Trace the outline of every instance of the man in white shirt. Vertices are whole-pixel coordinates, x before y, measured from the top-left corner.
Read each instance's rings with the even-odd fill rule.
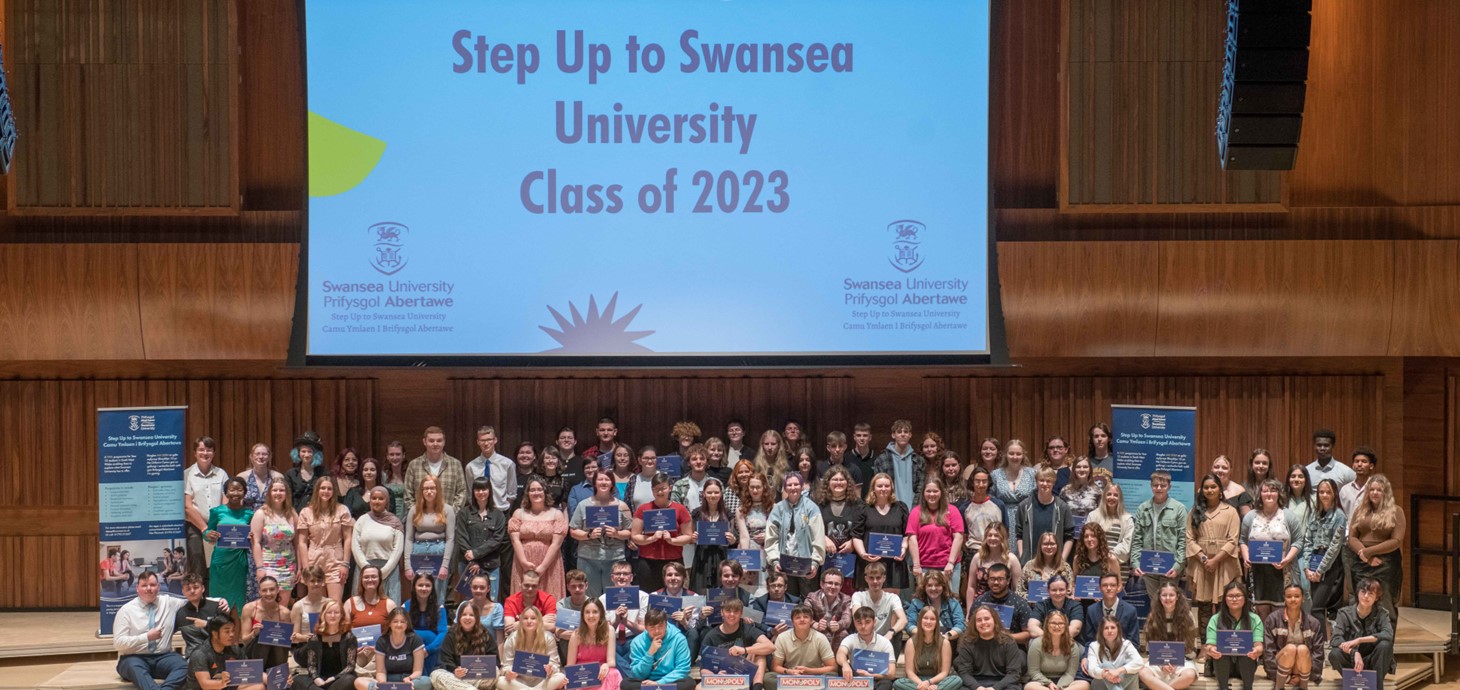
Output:
[[[122,606],[115,616],[113,630],[113,644],[119,655],[117,670],[118,676],[143,690],[180,690],[187,681],[188,667],[186,660],[171,648],[176,613],[188,602],[183,597],[159,597],[159,580],[156,572],[149,570],[139,574],[136,586],[137,597]],[[221,611],[227,612],[227,602],[216,600]],[[155,680],[158,676],[164,679],[160,686]]]
[[[1310,479],[1311,485],[1316,487],[1317,483],[1326,478],[1332,479],[1341,487],[1353,481],[1356,476],[1353,470],[1333,457],[1332,451],[1336,441],[1336,435],[1332,430],[1321,428],[1313,432],[1314,451],[1317,459],[1306,466]]]
[[[211,437],[203,436],[195,441],[195,463],[184,472],[184,499],[187,555],[186,572],[200,574],[206,587],[209,565],[215,544],[203,539],[211,509],[222,504],[225,483],[230,476],[227,472],[213,464],[216,452],[216,442]]]
[[[890,642],[886,637],[876,634],[877,618],[876,613],[871,607],[862,607],[854,610],[853,617],[856,634],[848,636],[842,640],[837,651],[837,661],[844,679],[849,681],[856,677],[872,677],[874,690],[891,690],[895,673],[895,660],[897,656]],[[863,650],[879,652],[887,655],[888,660],[886,673],[869,673],[865,670],[853,669],[853,657],[855,652]]]
[[[1351,518],[1354,511],[1364,494],[1369,478],[1372,474],[1377,464],[1377,454],[1372,448],[1361,446],[1354,450],[1351,456],[1352,469],[1355,475],[1354,480],[1346,484],[1341,484],[1338,497],[1341,508],[1347,517]]]
[[[492,485],[492,497],[497,508],[505,512],[510,510],[517,491],[517,478],[515,464],[509,458],[495,452],[498,441],[494,426],[482,426],[477,433],[477,443],[481,451],[481,455],[469,462],[466,467],[468,483],[478,477],[487,476]]]

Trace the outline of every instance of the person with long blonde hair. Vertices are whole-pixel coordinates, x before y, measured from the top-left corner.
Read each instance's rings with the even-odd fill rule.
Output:
[[[1105,487],[1100,505],[1087,516],[1087,521],[1099,524],[1104,532],[1109,552],[1121,565],[1123,580],[1127,579],[1129,573],[1134,533],[1134,517],[1126,510],[1123,492],[1119,484],[1112,482]]]
[[[436,572],[429,573],[438,581],[444,581],[449,577],[451,556],[448,545],[454,545],[457,520],[455,507],[446,502],[439,479],[428,473],[419,482],[405,522],[406,552],[405,574],[407,580],[414,581],[417,574],[410,561],[410,556],[433,556],[442,558]]]
[[[768,486],[779,487],[785,474],[790,471],[790,452],[780,433],[774,430],[767,430],[761,434],[760,441],[753,463],[756,472],[765,476],[768,482]]]
[[[301,535],[301,563],[306,567],[313,566],[321,568],[326,576],[325,585],[328,598],[340,601],[349,572],[348,548],[351,543],[354,520],[348,508],[340,502],[339,490],[333,477],[325,474],[316,481],[310,503],[299,515],[298,528]]]
[[[290,594],[295,582],[302,536],[297,530],[297,514],[293,508],[291,491],[286,481],[276,478],[269,483],[264,504],[253,516],[251,524],[252,544],[257,580],[267,576],[273,577],[279,584],[283,592],[280,604],[290,605]]]
[[[1404,513],[1394,500],[1392,485],[1384,474],[1375,474],[1370,477],[1362,499],[1355,508],[1349,522],[1348,546],[1353,555],[1350,581],[1357,582],[1367,578],[1381,583],[1380,606],[1388,611],[1392,623],[1397,623],[1397,608],[1402,580],[1402,561],[1400,548],[1407,531],[1407,521]]]
[[[1011,439],[1005,445],[1000,466],[991,472],[992,483],[991,493],[1005,505],[1005,524],[1012,525],[1016,523],[1016,509],[1021,502],[1036,492],[1036,469],[1028,464],[1027,451],[1023,442],[1018,439]]]
[[[988,579],[988,570],[992,565],[1003,564],[1009,569],[1011,586],[1020,581],[1022,574],[1022,567],[1017,557],[1008,547],[1008,532],[1002,524],[991,524],[985,529],[983,544],[970,562],[968,595],[970,600],[981,595],[989,590]]]
[[[866,545],[870,534],[905,534],[909,515],[908,507],[895,498],[894,480],[889,473],[876,473],[870,481],[866,505],[853,529],[854,550],[858,553],[857,582],[865,582],[866,566],[881,561],[886,569],[886,580],[884,587],[889,590],[897,591],[910,586],[906,561],[910,541],[904,538],[902,555],[894,557],[884,557],[867,554]]]
[[[567,680],[561,671],[561,662],[556,643],[542,622],[543,614],[534,606],[527,606],[517,617],[518,626],[507,638],[501,648],[500,661],[501,675],[497,685],[502,690],[523,690],[527,688],[542,688],[546,690],[556,690],[566,685]],[[516,652],[546,655],[551,659],[546,669],[547,678],[521,676],[511,670]]]

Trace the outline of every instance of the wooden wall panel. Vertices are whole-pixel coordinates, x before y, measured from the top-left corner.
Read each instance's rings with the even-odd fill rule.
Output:
[[[298,249],[287,244],[174,244],[149,246],[139,257],[141,319],[149,359],[192,359],[225,358],[282,360],[286,357],[294,307]]]
[[[212,210],[231,212],[237,208],[237,70],[236,31],[233,0],[85,1],[16,0],[8,5],[7,61],[16,119],[24,131],[17,144],[9,199],[11,212],[98,212],[125,209],[132,213]]]
[[[1395,241],[1394,246],[1395,307],[1389,342],[1389,353],[1422,356],[1460,356],[1460,321],[1454,317],[1460,310],[1460,276],[1455,269],[1460,263],[1460,241]]]
[[[0,359],[138,359],[144,356],[140,314],[136,296],[138,247],[128,246],[0,245],[0,346]]]
[[[1295,354],[1328,355],[1358,355],[1386,352],[1393,290],[1391,242],[1270,242],[1266,243],[1194,242],[1162,242],[1159,324],[1155,353],[1164,356]]]
[[[251,143],[243,150],[240,162],[244,208],[252,210],[300,210],[306,201],[305,142],[305,96],[300,26],[295,0],[247,0],[239,4],[240,44],[243,55],[242,92],[248,95],[241,105],[240,122],[243,140]]]
[[[1162,212],[1171,206],[1184,206],[1186,211],[1219,209],[1221,205],[1238,204],[1265,211],[1281,211],[1281,174],[1273,172],[1224,172],[1221,168],[1213,132],[1224,57],[1225,3],[1216,1],[1174,3],[1161,0],[1064,0],[1066,16],[1062,147],[1065,162],[1060,209],[1070,212]]]
[[[1160,243],[1002,243],[998,254],[1002,304],[1010,353],[1020,357],[1073,356],[1081,353],[1102,356],[1154,356],[1157,331]]]

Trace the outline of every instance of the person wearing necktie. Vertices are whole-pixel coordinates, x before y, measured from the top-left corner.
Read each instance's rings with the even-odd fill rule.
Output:
[[[139,575],[136,587],[137,597],[124,605],[116,614],[113,631],[113,644],[119,655],[117,666],[118,676],[142,690],[180,690],[186,682],[188,669],[186,660],[171,647],[176,612],[187,603],[186,599],[178,597],[159,597],[159,580],[157,572],[148,570]],[[220,610],[228,612],[227,601],[217,600]]]

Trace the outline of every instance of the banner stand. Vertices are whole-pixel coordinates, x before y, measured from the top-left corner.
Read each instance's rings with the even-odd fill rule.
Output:
[[[99,494],[99,562],[100,622],[97,637],[110,637],[116,612],[136,595],[136,581],[143,572],[158,572],[161,595],[181,596],[181,578],[186,560],[177,550],[185,547],[183,489],[183,465],[185,458],[185,406],[159,407],[103,408],[97,409],[97,446]]]

